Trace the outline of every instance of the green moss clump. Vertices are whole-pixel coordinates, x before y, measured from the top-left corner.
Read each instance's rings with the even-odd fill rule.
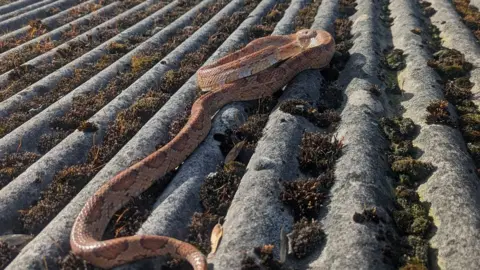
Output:
[[[303,219],[295,223],[291,235],[292,246],[293,252],[296,257],[300,259],[305,257],[309,255],[316,249],[318,245],[322,244],[325,238],[325,235],[322,229],[320,224],[316,221],[308,221],[305,217]]]
[[[387,136],[389,140],[393,142],[398,143],[402,141],[407,140],[412,138],[415,132],[415,126],[413,122],[410,118],[396,117],[392,118],[383,118],[380,120],[380,124],[384,132]]]
[[[390,52],[386,53],[384,57],[384,62],[389,69],[393,71],[398,71],[404,69],[406,66],[405,60],[404,58],[403,51],[399,49],[395,49]]]
[[[409,157],[393,162],[392,166],[392,170],[400,175],[404,175],[407,186],[411,186],[415,183],[424,180],[432,173],[435,168],[431,163],[427,163],[416,160]]]
[[[415,235],[421,237],[425,236],[432,223],[426,212],[426,209],[419,204],[414,204],[409,208],[401,210],[397,210],[393,212],[393,218],[397,226],[403,234],[410,235]]]
[[[457,50],[444,48],[433,54],[434,58],[428,61],[428,65],[436,70],[442,78],[446,80],[466,76],[472,69],[472,64],[466,61],[464,55]]]

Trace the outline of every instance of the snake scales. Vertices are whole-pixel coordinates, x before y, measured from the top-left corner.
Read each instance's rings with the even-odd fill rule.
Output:
[[[240,50],[228,55],[209,65],[205,65],[197,71],[197,82],[199,87],[208,92],[196,100],[191,109],[191,115],[186,124],[174,138],[160,149],[118,174],[103,185],[86,203],[75,221],[71,232],[70,243],[73,253],[98,267],[109,268],[144,258],[169,254],[173,257],[187,260],[195,270],[207,269],[206,257],[191,244],[167,236],[147,235],[137,235],[107,240],[102,240],[102,236],[107,225],[112,216],[133,197],[138,196],[158,179],[181,164],[207,136],[211,127],[211,119],[215,112],[225,105],[234,101],[244,101],[257,99],[271,95],[287,83],[298,73],[307,69],[318,69],[327,67],[335,51],[335,44],[331,34],[322,30],[300,30],[294,34],[272,36],[256,39]]]

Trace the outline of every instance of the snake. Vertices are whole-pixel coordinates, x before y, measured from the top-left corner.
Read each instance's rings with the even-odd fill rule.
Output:
[[[323,30],[303,29],[292,34],[284,35],[272,35],[255,39],[243,47],[209,64],[204,65],[196,71],[196,85],[203,91],[191,106],[191,113],[186,123],[175,137],[159,149],[117,174],[102,185],[87,201],[74,221],[70,236],[70,246],[73,254],[98,267],[107,269],[149,257],[168,255],[176,259],[185,260],[196,270],[207,270],[207,257],[192,244],[171,237],[158,235],[137,235],[101,240],[105,230],[112,216],[133,198],[138,196],[166,174],[176,168],[196,149],[209,133],[214,115],[224,106],[232,102],[249,101],[271,96],[283,87],[299,73],[308,69],[322,69],[328,67],[335,52],[335,41],[329,32]]]

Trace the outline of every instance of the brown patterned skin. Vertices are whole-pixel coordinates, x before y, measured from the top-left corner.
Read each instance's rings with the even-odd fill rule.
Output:
[[[144,258],[169,254],[175,258],[187,260],[195,270],[207,270],[206,257],[192,245],[170,237],[153,235],[137,235],[107,240],[101,240],[105,229],[112,216],[132,198],[137,196],[152,185],[154,181],[181,164],[197,147],[206,137],[211,127],[211,119],[216,112],[225,105],[234,101],[244,101],[257,99],[271,95],[286,84],[298,73],[307,69],[318,69],[326,67],[333,56],[335,49],[334,40],[330,34],[321,30],[301,30],[294,34],[282,36],[270,36],[254,40],[242,49],[226,56],[214,63],[200,68],[197,73],[197,83],[201,89],[210,91],[202,96],[193,104],[189,120],[176,137],[160,149],[118,174],[106,183],[87,201],[73,225],[70,242],[73,253],[98,267],[110,268]]]

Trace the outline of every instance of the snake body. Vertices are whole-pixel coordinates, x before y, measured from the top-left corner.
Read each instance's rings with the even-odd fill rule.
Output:
[[[107,240],[102,240],[102,236],[111,217],[132,198],[138,196],[158,179],[181,164],[197,147],[205,139],[211,127],[211,117],[225,105],[234,101],[247,101],[269,96],[286,84],[298,73],[307,69],[318,69],[327,67],[335,51],[335,44],[331,34],[322,30],[300,30],[294,34],[270,36],[254,40],[241,49],[220,59],[212,64],[204,66],[197,71],[197,83],[200,88],[208,92],[197,99],[192,106],[190,118],[180,132],[168,143],[150,155],[118,174],[103,185],[86,203],[73,224],[70,239],[70,243],[73,253],[98,267],[110,268],[147,257],[170,255],[175,258],[187,260],[195,270],[204,270],[208,268],[205,256],[191,244],[167,236],[149,235],[137,235]]]

